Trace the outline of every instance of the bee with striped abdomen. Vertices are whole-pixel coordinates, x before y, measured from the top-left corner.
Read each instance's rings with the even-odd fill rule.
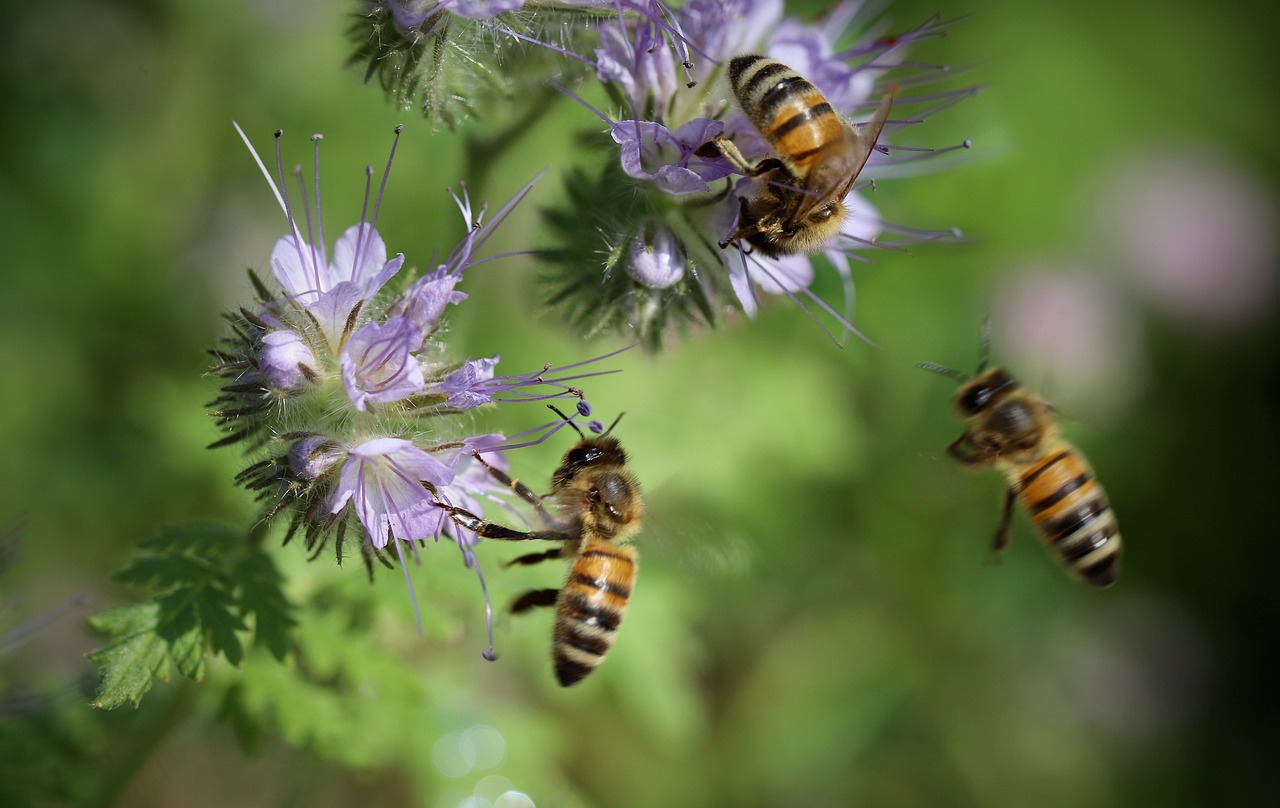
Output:
[[[1051,404],[1022,386],[1001,368],[986,369],[989,352],[989,321],[983,321],[982,352],[978,370],[973,377],[931,362],[917,365],[962,382],[953,399],[953,406],[968,428],[948,449],[948,454],[969,467],[994,467],[1004,472],[1009,482],[994,547],[997,554],[1008,545],[1014,499],[1021,501],[1048,546],[1074,576],[1102,588],[1114,583],[1119,573],[1122,544],[1116,520],[1105,493],[1083,455],[1060,436]]]
[[[813,84],[777,60],[758,55],[743,55],[730,60],[729,76],[732,89],[745,116],[766,140],[775,155],[751,164],[732,141],[720,136],[697,150],[703,156],[723,155],[742,173],[757,180],[755,195],[740,197],[740,214],[735,228],[719,246],[723,249],[742,239],[769,257],[818,251],[838,235],[848,211],[842,203],[874,148],[892,103],[892,93],[885,96],[869,122],[857,126],[841,116]]]
[[[544,530],[520,531],[481,519],[463,509],[448,507],[455,522],[484,538],[511,541],[539,540],[562,542],[559,547],[518,557],[509,564],[528,565],[565,557],[571,561],[567,577],[561,589],[535,589],[518,597],[511,607],[516,614],[540,606],[556,606],[552,653],[556,677],[563,687],[579,682],[599,666],[614,642],[637,577],[638,553],[629,543],[642,525],[644,506],[638,482],[628,470],[626,454],[617,439],[609,436],[617,420],[602,435],[588,438],[562,413],[561,417],[579,433],[580,440],[568,450],[552,476],[550,496],[557,504],[561,514],[552,514],[543,506],[543,497],[507,474],[486,464],[491,474],[534,507],[545,526]]]

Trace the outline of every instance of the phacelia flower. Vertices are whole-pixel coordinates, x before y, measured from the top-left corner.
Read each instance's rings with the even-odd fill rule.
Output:
[[[419,545],[446,536],[461,548],[466,566],[478,569],[473,551],[478,537],[456,525],[447,508],[460,504],[480,516],[486,501],[501,500],[509,491],[489,475],[477,475],[474,452],[483,452],[490,467],[505,465],[503,436],[469,434],[459,414],[505,402],[572,398],[582,402],[583,392],[569,384],[599,373],[583,371],[581,362],[550,375],[549,366],[517,376],[496,375],[498,356],[456,361],[438,338],[442,316],[468,296],[454,289],[492,234],[533,185],[527,185],[490,220],[483,206],[475,216],[465,189],[453,198],[462,214],[465,236],[436,268],[408,284],[396,283],[405,256],[389,257],[375,222],[391,166],[390,158],[371,212],[368,187],[360,222],[342,233],[327,258],[319,195],[319,136],[315,137],[314,200],[297,170],[298,200],[288,195],[277,136],[276,180],[241,133],[285,213],[289,232],[277,242],[271,256],[273,285],[252,274],[259,300],[229,316],[233,334],[215,354],[224,384],[212,411],[226,435],[213,446],[242,442],[254,460],[236,478],[268,504],[268,517],[287,517],[286,543],[300,534],[314,559],[331,540],[340,564],[347,536],[360,537],[365,564],[403,562],[405,547],[416,560]]]
[[[567,204],[546,214],[557,244],[542,255],[552,267],[553,302],[560,303],[579,330],[636,329],[647,346],[657,347],[666,331],[693,323],[715,324],[729,309],[754,315],[763,295],[787,295],[821,325],[817,310],[842,333],[852,332],[852,261],[866,261],[860,252],[871,247],[898,249],[917,242],[956,239],[958,232],[911,229],[884,221],[864,193],[878,180],[908,173],[904,165],[969,145],[924,149],[894,144],[908,129],[975,92],[976,88],[920,90],[944,74],[946,67],[909,60],[908,51],[920,43],[943,36],[950,23],[937,17],[895,36],[858,0],[843,1],[815,25],[784,17],[780,0],[691,0],[678,9],[646,15],[620,14],[599,24],[595,73],[620,111],[613,117],[579,101],[606,125],[617,150],[594,167],[575,169],[567,179]],[[788,199],[820,194],[839,185],[813,189],[783,184],[766,171],[758,178],[746,168],[782,158],[742,112],[726,77],[731,58],[756,53],[781,62],[814,84],[834,110],[850,123],[884,125],[861,172],[840,202],[848,213],[834,234],[795,248],[767,249],[741,236],[740,221],[765,193]],[[810,290],[816,264],[835,268],[845,288],[845,311],[838,311]],[[601,232],[606,243],[583,244],[582,232]],[[735,162],[717,143],[728,141],[744,162]],[[678,257],[679,271],[665,263]],[[682,70],[686,81],[672,80]]]

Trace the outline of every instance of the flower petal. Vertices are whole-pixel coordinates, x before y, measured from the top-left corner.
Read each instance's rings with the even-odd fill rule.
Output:
[[[274,277],[288,297],[295,299],[304,305],[314,301],[318,294],[329,289],[327,270],[321,271],[317,262],[324,260],[306,242],[292,235],[280,237],[273,248],[270,260]]]
[[[447,516],[438,506],[435,497],[422,483],[427,483],[437,490],[453,480],[453,472],[449,467],[407,440],[395,438],[381,438],[368,441],[352,449],[343,468],[331,513],[338,514],[350,501],[364,527],[369,542],[379,550],[393,537],[406,542],[437,536]]]
[[[368,288],[369,284],[382,273],[387,263],[386,247],[381,237],[371,224],[361,223],[348,228],[335,243],[333,261],[330,268],[331,280],[333,284],[343,281],[351,281],[357,284],[370,296],[378,290]]]
[[[354,333],[343,348],[341,362],[344,383],[349,397],[357,409],[364,412],[369,402],[389,402],[401,400],[424,390],[425,382],[422,366],[412,353],[422,347],[423,337],[422,331],[405,317],[394,317],[382,324],[372,322],[365,324]]]
[[[355,283],[344,281],[321,295],[306,308],[319,324],[330,345],[335,346],[342,344],[344,334],[352,313],[365,299],[363,292]]]

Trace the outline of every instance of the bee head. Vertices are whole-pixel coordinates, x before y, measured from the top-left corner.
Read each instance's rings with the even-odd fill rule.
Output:
[[[610,466],[624,466],[627,461],[625,452],[617,439],[610,437],[583,439],[565,453],[560,467],[556,472],[553,481],[560,480],[567,482],[588,469]]]
[[[1017,382],[1009,375],[999,368],[995,368],[981,374],[965,383],[954,396],[954,404],[962,416],[969,417],[979,414],[990,406],[1001,392],[1017,386]]]
[[[766,218],[755,224],[755,232],[748,233],[746,240],[754,247],[770,257],[817,252],[824,248],[839,235],[847,211],[840,200],[832,200],[811,210],[801,218],[770,221]]]
[[[595,470],[627,466],[627,454],[616,438],[587,438],[578,442],[569,451],[565,452],[561,464],[552,477],[552,490],[560,490],[567,487],[582,476]]]

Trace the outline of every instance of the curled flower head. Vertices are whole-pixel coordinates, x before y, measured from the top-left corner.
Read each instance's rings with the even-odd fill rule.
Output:
[[[517,401],[584,397],[571,383],[598,373],[571,364],[552,376],[548,366],[525,374],[497,375],[498,357],[456,361],[438,338],[440,323],[448,308],[468,298],[455,288],[495,230],[531,188],[531,182],[490,219],[484,206],[474,212],[465,188],[453,197],[462,215],[463,238],[437,267],[406,286],[395,278],[405,263],[403,254],[390,259],[375,222],[392,161],[370,209],[368,189],[361,221],[343,232],[327,259],[319,196],[311,199],[300,177],[298,202],[287,193],[277,132],[277,181],[250,147],[286,215],[288,233],[278,241],[271,255],[273,286],[251,273],[258,295],[257,305],[231,315],[233,334],[215,354],[224,383],[212,412],[226,436],[214,446],[244,443],[253,460],[236,478],[268,504],[268,517],[287,516],[286,543],[300,534],[314,559],[331,540],[340,564],[347,536],[360,537],[366,566],[404,559],[402,545],[412,547],[447,536],[462,548],[465,565],[479,572],[472,549],[477,539],[449,518],[446,506],[462,501],[479,516],[492,490],[477,480],[465,453],[485,450],[489,464],[500,465],[505,447],[501,436],[469,434],[457,416],[475,408]],[[316,174],[311,187],[319,188],[319,141],[316,137]]]
[[[548,89],[547,77],[569,82],[593,73],[603,81],[625,87],[629,97],[662,103],[677,87],[693,84],[691,46],[680,31],[678,18],[664,0],[364,0],[362,11],[355,16],[349,30],[356,49],[350,61],[366,65],[365,81],[376,80],[398,108],[420,108],[434,126],[453,128],[482,110],[504,107],[514,113],[515,127],[521,129],[548,109],[555,94]]]
[[[863,261],[866,248],[902,249],[916,242],[955,239],[957,232],[917,230],[885,222],[865,196],[877,180],[907,173],[905,164],[969,145],[924,150],[895,144],[903,134],[927,117],[974,93],[977,89],[919,91],[947,69],[907,58],[914,46],[943,35],[949,23],[938,17],[894,36],[859,1],[842,2],[815,24],[784,17],[780,0],[692,0],[666,15],[620,15],[600,26],[597,75],[621,110],[615,118],[577,99],[591,114],[604,121],[616,147],[614,167],[578,170],[568,181],[568,203],[547,215],[560,244],[543,255],[553,267],[554,300],[564,303],[570,318],[583,331],[636,328],[647,345],[656,347],[670,328],[715,321],[728,309],[754,315],[763,296],[787,295],[820,324],[834,322],[834,332],[852,333],[852,261]],[[781,70],[817,88],[789,101],[809,106],[785,130],[812,126],[822,148],[801,145],[763,122],[784,113],[777,100],[766,100],[766,80],[782,76]],[[835,267],[846,290],[843,312],[811,292],[815,261]],[[769,70],[731,80],[731,63],[745,54],[758,54]],[[653,251],[633,249],[635,244],[662,245],[662,256],[680,256],[684,267],[654,272]],[[696,57],[681,64],[679,47],[656,47],[658,20],[666,21],[665,35]],[[571,243],[588,229],[603,233],[606,243],[588,250]],[[837,115],[839,137],[811,122],[826,115]],[[668,80],[682,66],[688,75],[684,84]],[[806,87],[791,78],[778,87]],[[798,158],[806,148],[820,156]],[[603,282],[585,283],[587,273]]]
[[[631,244],[627,270],[636,281],[648,287],[656,289],[664,289],[680,281],[684,274],[684,259],[680,247],[667,231],[659,230],[649,238],[638,236],[634,238]]]
[[[317,363],[314,356],[303,337],[288,328],[269,332],[263,336],[263,346],[258,358],[263,376],[270,387],[285,392],[300,389],[318,377]]]
[[[572,37],[577,23],[592,16],[573,8],[579,4],[588,10],[597,3],[562,3],[526,9],[524,0],[365,0],[363,10],[354,16],[349,31],[356,48],[350,61],[366,65],[365,80],[377,82],[397,108],[421,110],[435,128],[453,129],[482,110],[504,105],[519,113],[515,116],[541,114],[550,96],[540,77],[554,72],[585,71],[588,63],[570,49],[552,43]]]

